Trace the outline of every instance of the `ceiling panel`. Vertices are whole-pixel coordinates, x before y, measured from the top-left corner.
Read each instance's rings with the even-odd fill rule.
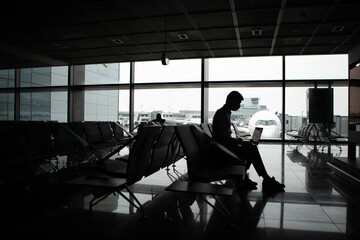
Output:
[[[112,62],[158,60],[165,49],[165,34],[167,43],[166,48],[171,59],[208,57],[274,55],[291,54],[316,54],[347,53],[360,44],[360,2],[356,0],[318,0],[295,0],[291,1],[275,0],[261,0],[255,1],[233,0],[226,1],[212,0],[134,0],[130,1],[126,0],[61,0],[45,1],[41,0],[25,1],[11,1],[0,9],[0,25],[2,30],[0,41],[0,68],[6,68],[98,63],[102,61]]]

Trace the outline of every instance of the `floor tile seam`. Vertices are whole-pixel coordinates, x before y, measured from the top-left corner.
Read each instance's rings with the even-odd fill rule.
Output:
[[[295,175],[297,178],[302,184],[303,188],[305,189],[306,184],[305,186],[305,184],[295,171],[291,168],[289,169],[292,171],[293,175]]]
[[[333,225],[334,223],[336,227],[341,233],[341,229],[336,225],[339,224],[347,224],[347,220],[345,223],[338,223],[334,221],[331,217],[330,215],[329,217],[329,215],[322,206],[320,206],[323,210],[325,213],[333,223]]]
[[[302,222],[315,223],[313,224],[319,223],[323,223],[336,225],[337,224],[332,221],[317,221],[313,220],[313,221],[308,220],[296,219],[285,219],[285,217],[283,218],[278,218],[264,217],[264,221],[269,220],[280,220],[278,221],[282,220],[283,223],[287,221],[292,222]]]

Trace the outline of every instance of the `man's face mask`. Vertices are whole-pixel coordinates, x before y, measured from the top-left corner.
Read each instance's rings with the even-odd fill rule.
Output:
[[[239,109],[240,107],[241,101],[235,101],[230,105],[232,106],[230,106],[232,111],[235,111]]]

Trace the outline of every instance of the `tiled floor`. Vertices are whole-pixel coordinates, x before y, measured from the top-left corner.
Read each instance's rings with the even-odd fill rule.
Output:
[[[331,184],[331,172],[326,163],[333,156],[339,154],[339,150],[334,147],[330,155],[311,151],[304,147],[297,153],[290,150],[288,146],[278,143],[259,144],[260,151],[267,169],[268,173],[286,185],[285,192],[274,194],[263,194],[261,190],[261,180],[252,167],[249,171],[250,179],[259,183],[259,189],[248,192],[236,192],[230,197],[222,197],[221,200],[231,213],[233,220],[231,226],[225,218],[202,201],[191,195],[181,196],[177,193],[165,192],[164,188],[170,184],[171,180],[164,169],[132,186],[137,198],[144,204],[147,220],[141,219],[141,215],[122,198],[117,195],[112,195],[94,207],[94,215],[87,214],[88,204],[93,195],[88,195],[74,199],[67,206],[44,213],[20,224],[13,233],[17,236],[33,236],[46,239],[65,239],[69,238],[90,239],[215,239],[219,237],[226,239],[288,239],[359,239],[360,226],[359,203],[354,203],[338,192]],[[186,162],[182,160],[177,163],[175,174],[172,169],[170,173],[174,176],[186,173]],[[180,197],[180,211],[176,206],[176,200]],[[342,156],[346,156],[346,146],[343,146]],[[209,196],[209,201],[216,204],[214,199]]]

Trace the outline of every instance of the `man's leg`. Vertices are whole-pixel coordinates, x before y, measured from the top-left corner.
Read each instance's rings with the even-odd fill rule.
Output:
[[[285,187],[285,185],[280,183],[276,181],[274,177],[270,177],[267,172],[266,170],[260,154],[256,145],[246,145],[242,146],[239,146],[238,151],[236,152],[239,156],[247,161],[247,162],[252,163],[256,171],[259,176],[263,177],[262,188],[267,191],[282,191]]]
[[[282,191],[285,187],[285,185],[275,180],[275,178],[269,176],[266,170],[263,162],[257,147],[258,146],[254,145],[250,147],[249,146],[248,152],[249,156],[249,160],[253,165],[255,169],[259,176],[263,177],[262,187],[263,191]]]
[[[245,159],[247,162],[247,169],[249,168],[252,163],[254,167],[254,168],[259,176],[263,177],[264,178],[270,178],[266,170],[260,154],[256,145],[249,145],[247,146],[239,146],[239,151],[238,153],[240,157]]]

